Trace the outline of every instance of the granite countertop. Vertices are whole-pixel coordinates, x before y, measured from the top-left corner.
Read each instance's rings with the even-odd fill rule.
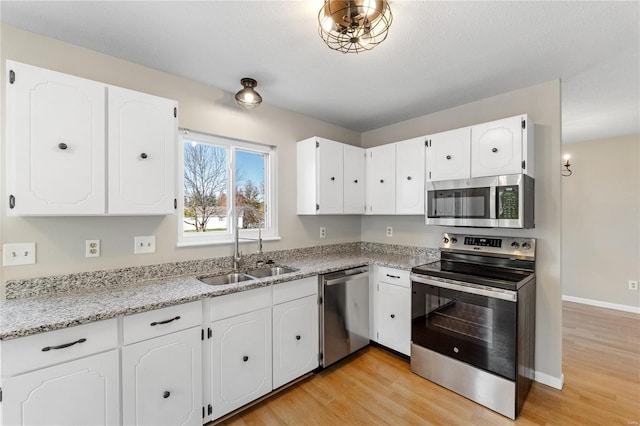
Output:
[[[219,286],[210,286],[199,281],[195,274],[127,283],[123,283],[114,287],[93,287],[84,291],[74,291],[51,294],[44,296],[9,300],[0,306],[0,341],[91,322],[160,308],[164,307],[276,284],[362,265],[375,264],[399,269],[410,270],[413,266],[436,260],[428,256],[408,256],[404,254],[385,254],[356,252],[303,257],[295,257],[290,260],[282,259],[277,263],[299,270],[293,273]]]

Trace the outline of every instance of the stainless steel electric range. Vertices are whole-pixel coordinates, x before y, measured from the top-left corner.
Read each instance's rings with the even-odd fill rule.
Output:
[[[534,378],[535,315],[535,238],[495,237],[444,233],[442,237],[440,261],[418,266],[412,269],[412,322],[411,371],[513,419],[519,414]]]

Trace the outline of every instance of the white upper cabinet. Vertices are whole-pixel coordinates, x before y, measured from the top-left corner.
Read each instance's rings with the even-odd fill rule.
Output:
[[[177,137],[177,102],[7,60],[6,144],[7,148],[6,169],[8,215],[41,215],[168,214],[174,212],[175,188],[175,153]]]
[[[343,214],[343,144],[333,141],[317,137],[298,142],[297,147],[297,211],[299,215],[313,214]]]
[[[395,144],[389,144],[367,149],[366,150],[366,214],[394,215],[396,211],[395,205],[396,199],[396,190],[395,186],[396,174],[396,148]]]
[[[533,130],[525,114],[477,125],[471,127],[471,177],[477,177],[523,173],[533,176]]]
[[[420,215],[424,214],[425,176],[425,136],[395,143],[396,151],[396,209],[395,213],[399,215]]]
[[[99,83],[7,60],[6,111],[6,172],[9,215],[40,215],[103,214],[105,210],[105,86]]]
[[[120,88],[109,86],[108,91],[108,165],[109,186],[108,211],[112,214],[170,214],[174,212],[175,186],[175,150],[177,135],[177,103],[171,100]]]
[[[365,210],[365,150],[362,148],[344,144],[344,206],[343,213],[348,214],[364,214]]]
[[[436,181],[462,179],[469,179],[471,171],[471,153],[470,149],[471,129],[468,127],[447,131],[427,136],[426,163],[427,181]]]

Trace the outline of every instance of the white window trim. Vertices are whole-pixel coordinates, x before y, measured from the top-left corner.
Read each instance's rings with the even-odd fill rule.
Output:
[[[230,244],[234,243],[233,225],[235,226],[228,214],[228,221],[231,225],[227,232],[184,234],[184,138],[191,139],[229,148],[228,170],[229,188],[235,188],[235,159],[235,148],[243,149],[242,150],[268,154],[269,161],[265,163],[265,190],[266,214],[271,226],[261,231],[263,241],[276,241],[281,239],[278,234],[277,187],[277,148],[273,146],[212,135],[180,128],[178,159],[178,201],[177,205],[178,225],[178,232],[177,247],[186,247]],[[241,238],[258,239],[258,229],[239,229],[240,243],[252,243]],[[235,198],[230,190],[227,199],[235,209]]]

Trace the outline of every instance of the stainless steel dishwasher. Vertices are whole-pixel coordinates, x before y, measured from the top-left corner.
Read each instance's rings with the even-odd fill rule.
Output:
[[[320,358],[322,367],[326,367],[369,344],[369,290],[368,269],[367,265],[319,276],[319,283],[320,305]]]

